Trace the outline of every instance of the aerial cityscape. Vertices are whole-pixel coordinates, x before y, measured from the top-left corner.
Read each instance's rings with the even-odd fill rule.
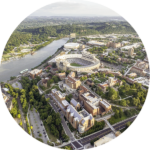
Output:
[[[97,147],[106,143],[118,137],[134,122],[141,110],[146,99],[149,87],[150,77],[149,62],[146,50],[139,36],[130,24],[123,18],[116,13],[106,7],[89,2],[74,0],[74,2],[68,1],[54,3],[44,7],[36,11],[25,19],[21,23],[15,30],[10,37],[4,49],[1,60],[0,73],[0,82],[2,95],[5,103],[11,115],[20,127],[31,136],[41,142],[57,148],[71,150],[75,149],[79,150]]]

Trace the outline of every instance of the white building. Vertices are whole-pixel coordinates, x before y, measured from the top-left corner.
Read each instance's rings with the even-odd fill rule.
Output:
[[[94,147],[97,147],[106,143],[116,138],[116,136],[112,133],[109,134],[101,138],[95,142],[94,143]]]
[[[89,45],[94,45],[99,46],[103,46],[106,45],[102,42],[100,42],[92,40],[86,43]]]
[[[64,43],[64,48],[69,49],[75,49],[79,48],[80,44],[79,46],[79,43],[66,43],[65,45]]]

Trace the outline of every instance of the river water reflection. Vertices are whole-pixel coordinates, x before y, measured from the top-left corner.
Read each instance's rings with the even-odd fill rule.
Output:
[[[48,57],[54,54],[57,50],[59,48],[65,44],[68,40],[68,38],[64,38],[59,40],[54,41],[48,45],[44,47],[37,51],[36,52],[34,55],[29,54],[27,55],[23,58],[16,60],[14,60],[2,63],[0,66],[0,82],[9,80],[11,76],[15,76],[19,74],[19,72],[25,69],[29,69],[33,68],[38,65],[44,60]]]

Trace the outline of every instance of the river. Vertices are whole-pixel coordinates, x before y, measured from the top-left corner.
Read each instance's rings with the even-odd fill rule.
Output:
[[[59,48],[65,44],[68,40],[68,38],[64,38],[62,39],[53,41],[53,42],[46,46],[42,48],[37,51],[36,51],[34,55],[29,54],[22,58],[5,62],[3,62],[0,66],[0,82],[9,80],[11,76],[15,76],[19,75],[19,72],[25,69],[27,69],[31,70],[31,68],[33,68],[38,65],[44,60],[50,56],[52,56],[57,50]]]

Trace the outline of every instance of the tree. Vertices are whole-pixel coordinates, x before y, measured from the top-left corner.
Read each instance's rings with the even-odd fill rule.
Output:
[[[21,117],[21,115],[19,113],[18,116],[19,120]]]
[[[47,120],[46,121],[48,125],[49,123],[49,126],[52,122],[52,116],[50,116],[52,115],[48,116]]]
[[[113,100],[117,99],[118,95],[117,91],[112,88],[109,88],[108,94],[108,98],[112,100]]]
[[[119,110],[116,110],[115,113],[114,117],[117,119],[118,117],[119,119]]]
[[[120,105],[125,106],[127,105],[126,100],[121,100]]]
[[[22,121],[20,121],[19,125],[22,126]]]
[[[133,104],[134,106],[138,106],[140,103],[140,99],[139,98],[135,99],[137,98],[133,98]]]

